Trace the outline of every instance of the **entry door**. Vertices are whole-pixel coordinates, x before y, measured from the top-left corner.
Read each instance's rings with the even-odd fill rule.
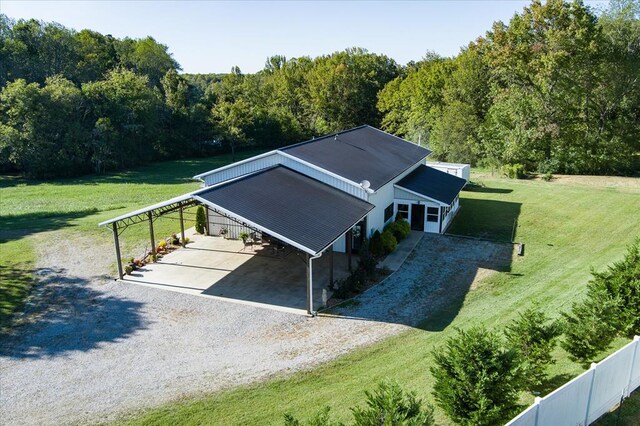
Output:
[[[427,207],[426,226],[425,232],[438,233],[440,232],[440,207]]]
[[[418,231],[424,231],[425,205],[413,204],[411,206],[411,229]]]

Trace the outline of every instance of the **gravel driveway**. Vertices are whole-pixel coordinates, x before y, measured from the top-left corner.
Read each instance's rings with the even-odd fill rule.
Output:
[[[512,246],[444,236],[426,234],[403,266],[385,281],[359,297],[360,303],[336,309],[331,314],[315,318],[117,282],[102,274],[109,268],[108,248],[96,248],[93,240],[77,235],[72,249],[56,244],[40,244],[57,249],[41,252],[40,284],[24,318],[24,324],[16,328],[13,336],[0,336],[0,418],[3,424],[60,424],[107,421],[127,411],[161,404],[183,396],[197,395],[311,367],[409,328],[435,312],[462,302],[479,270],[487,271],[508,265],[512,252]],[[100,262],[89,266],[79,261],[78,250],[99,251],[94,257]],[[68,234],[51,232],[39,235],[44,243]]]

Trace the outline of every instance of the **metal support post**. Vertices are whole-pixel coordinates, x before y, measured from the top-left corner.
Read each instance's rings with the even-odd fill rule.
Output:
[[[150,233],[151,249],[152,254],[155,255],[156,253],[155,242],[153,224],[153,220],[152,213],[149,211],[147,214],[148,216]]]
[[[184,218],[183,220],[183,207],[180,207],[179,210],[180,227],[181,233],[181,244],[183,247],[186,246],[185,241]]]
[[[118,231],[116,222],[115,221],[112,225],[112,226],[114,241],[116,257],[117,262],[118,274],[119,279],[123,279],[124,275],[123,271],[119,241]]]

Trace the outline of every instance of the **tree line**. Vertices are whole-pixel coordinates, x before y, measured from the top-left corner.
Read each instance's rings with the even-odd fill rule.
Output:
[[[269,57],[262,71],[247,75],[235,66],[228,74],[183,74],[166,47],[150,37],[142,39],[120,39],[88,30],[74,31],[58,24],[27,20],[15,21],[0,14],[0,171],[21,172],[31,177],[48,178],[120,169],[160,159],[204,155],[251,146],[276,147],[367,123],[431,148],[436,159],[497,167],[516,166],[523,170],[554,173],[637,174],[640,153],[640,3],[636,0],[613,1],[608,9],[598,14],[580,2],[549,1],[543,4],[535,0],[507,24],[496,21],[491,30],[461,50],[457,57],[445,58],[429,53],[422,60],[401,66],[389,57],[354,48],[314,58]]]

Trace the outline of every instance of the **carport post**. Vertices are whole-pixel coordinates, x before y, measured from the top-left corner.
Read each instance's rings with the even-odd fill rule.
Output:
[[[314,315],[313,310],[313,298],[312,287],[313,283],[312,266],[312,258],[310,254],[307,254],[306,257],[307,263],[306,261],[307,285],[307,311],[309,315]]]
[[[205,231],[206,229],[206,235],[209,236],[210,236],[209,227],[209,207],[207,206],[205,206],[206,222]]]
[[[185,241],[184,220],[183,219],[183,207],[180,207],[179,210],[180,227],[181,231],[181,244],[183,247],[186,246]]]
[[[330,264],[329,271],[329,288],[333,288],[334,274],[334,260],[333,247],[332,245],[329,249],[329,260]]]
[[[120,251],[118,231],[116,222],[113,222],[112,225],[114,241],[117,264],[118,272],[119,279],[123,279],[124,273],[123,275],[123,270]]]
[[[148,213],[149,225],[150,233],[151,247],[151,251],[154,256],[156,254],[155,243],[152,213],[150,210]]]
[[[346,234],[346,248],[348,259],[348,268],[349,272],[352,272],[352,230],[350,229]]]

